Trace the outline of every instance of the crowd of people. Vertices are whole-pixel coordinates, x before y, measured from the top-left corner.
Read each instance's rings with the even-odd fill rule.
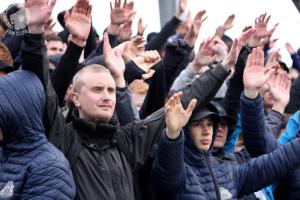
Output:
[[[146,27],[139,18],[137,34],[132,32],[132,21],[136,15],[134,2],[115,0],[110,3],[110,23],[101,36],[95,29],[92,23],[103,23],[91,18],[92,6],[89,0],[79,0],[71,7],[58,14],[57,19],[63,30],[57,33],[53,31],[54,21],[52,12],[57,0],[25,0],[24,4],[14,4],[0,14],[0,199],[26,199],[135,200],[180,199],[188,200],[209,199],[223,200],[236,199],[252,200],[299,199],[300,189],[300,141],[299,137],[300,81],[300,54],[287,42],[286,47],[293,61],[293,66],[287,66],[282,60],[272,35],[278,24],[269,29],[270,14],[265,13],[257,17],[252,25],[246,24],[239,37],[234,40],[225,34],[233,25],[235,15],[230,15],[216,30],[215,34],[203,41],[198,48],[194,46],[207,17],[206,10],[199,11],[192,20],[187,11],[187,0],[180,0],[175,15],[159,31],[144,35]]]

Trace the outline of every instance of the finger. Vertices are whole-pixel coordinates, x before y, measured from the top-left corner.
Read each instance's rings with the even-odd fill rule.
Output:
[[[56,3],[56,0],[51,0],[49,5],[48,8],[48,9],[51,13]]]
[[[289,90],[290,92],[292,82],[290,77],[288,74],[286,77],[286,81],[287,85],[286,83],[286,89],[288,92],[289,94]]]
[[[111,46],[110,46],[108,34],[109,33],[105,32],[103,38],[103,43],[104,55],[112,50]]]
[[[123,7],[124,8],[126,8],[127,4],[127,0],[124,0]]]
[[[66,22],[69,18],[70,17],[70,13],[69,10],[66,10],[65,14],[64,15],[64,20],[65,24]]]
[[[266,20],[265,22],[267,25],[271,17],[271,15],[269,15]]]
[[[70,14],[75,13],[79,13],[82,11],[80,10],[82,6],[82,0],[77,0],[76,4],[75,5],[72,10],[72,13]]]
[[[195,107],[196,107],[197,101],[196,99],[192,99],[189,103],[189,104],[186,110],[185,111],[190,115],[191,115]]]
[[[112,12],[113,9],[112,2],[110,2],[110,9]]]
[[[154,76],[155,70],[150,69],[150,71],[149,69],[147,73],[142,75],[142,79],[145,80],[152,78],[153,74]]]
[[[180,105],[181,104],[180,100],[183,93],[182,92],[178,92],[175,99],[175,103],[176,105]]]
[[[131,11],[129,15],[128,16],[128,20],[132,21],[134,18],[136,14],[136,11]]]
[[[253,67],[254,60],[253,56],[255,55],[252,53],[250,54],[249,54],[247,59],[246,68],[249,69],[252,65]]]
[[[134,2],[133,1],[131,2],[126,5],[126,9],[131,10],[133,10],[134,6]]]
[[[267,69],[265,72],[265,77],[266,75],[267,80],[269,80],[276,70],[277,69],[272,68],[271,69]]]
[[[89,5],[86,16],[90,19],[91,19],[92,11],[92,5]]]

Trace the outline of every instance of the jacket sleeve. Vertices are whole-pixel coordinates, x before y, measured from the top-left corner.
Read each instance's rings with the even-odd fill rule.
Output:
[[[243,81],[243,75],[247,60],[248,56],[251,52],[251,49],[244,45],[239,55],[237,62],[235,66],[235,71],[233,75],[229,80],[228,86],[228,90],[226,92],[224,99],[222,100],[222,104],[228,115],[232,117],[234,119],[236,119],[237,113],[239,112],[240,100],[240,96],[244,88]]]
[[[189,85],[194,81],[197,76],[197,74],[187,67],[187,68],[182,71],[181,72],[177,77],[174,82],[171,88],[171,90],[175,90],[177,91]]]
[[[178,67],[180,67],[183,62],[190,55],[191,49],[184,41],[179,39],[174,41],[170,43],[166,46],[166,52],[165,57],[162,62],[159,63],[155,68],[156,72],[150,81],[149,88],[143,104],[140,111],[140,117],[143,119],[154,112],[160,108],[164,106],[165,99],[176,76],[178,71]]]
[[[291,57],[293,61],[293,62],[292,66],[298,70],[299,72],[300,70],[300,58],[298,54],[299,53],[295,53],[291,55]]]
[[[77,66],[79,62],[80,56],[83,50],[83,48],[71,42],[70,42],[65,53],[62,57],[56,69],[55,69],[51,75],[51,82],[56,93],[58,97],[59,103],[59,105],[63,105],[65,95],[70,83],[71,83],[73,76],[75,75]]]
[[[118,134],[118,142],[122,143],[122,145],[128,147],[130,154],[132,162],[131,164],[133,169],[137,168],[145,163],[152,148],[155,143],[156,145],[158,141],[162,132],[165,127],[164,109],[162,108],[155,112],[143,120],[134,122],[121,128],[122,133]],[[212,70],[208,71],[200,77],[191,85],[183,90],[184,95],[181,100],[184,107],[187,107],[188,103],[194,98],[198,100],[197,106],[202,105],[206,105],[214,96],[218,90],[221,86],[223,82],[229,74],[228,70],[227,72],[221,65]]]
[[[187,107],[190,101],[191,100],[195,98],[197,101],[197,106],[201,105],[204,106],[208,104],[211,99],[213,99],[213,98],[222,85],[225,80],[230,73],[230,72],[226,71],[223,66],[220,64],[211,70],[207,71],[202,75],[197,78],[193,83],[185,88],[182,89],[182,90],[184,94],[181,100],[182,102],[183,107]]]
[[[174,34],[176,29],[179,25],[181,21],[175,17],[174,17],[168,22],[167,22],[158,34],[157,36],[156,36],[146,44],[145,48],[147,51],[152,50],[158,50],[162,48],[166,42],[169,37]]]
[[[279,136],[280,132],[281,125],[283,121],[284,117],[281,113],[280,113],[276,111],[272,110],[268,113],[267,114],[265,119],[266,121],[266,125],[269,133],[274,134],[272,135],[276,138]]]
[[[62,166],[56,162],[47,162],[39,166],[30,174],[29,174],[28,178],[23,187],[22,194],[19,196],[23,197],[20,199],[31,199],[36,200],[45,199],[49,199],[58,200],[56,199],[67,200],[74,199],[76,190],[71,171]]]
[[[182,132],[177,139],[173,140],[169,139],[166,135],[165,130],[160,140],[157,155],[156,153],[156,158],[154,162],[152,173],[152,177],[153,185],[155,189],[158,194],[162,194],[165,196],[170,196],[178,191],[178,189],[184,182],[186,177],[186,173],[184,169],[184,135]]]
[[[297,112],[300,108],[300,76],[297,76],[299,77],[295,79],[292,84],[290,92],[290,100],[287,106],[286,105],[285,113],[290,114]]]
[[[132,104],[131,92],[128,87],[127,85],[125,88],[117,88],[116,95],[116,110],[118,118],[119,121],[121,125],[125,125],[126,124],[134,121],[139,119],[138,111],[135,108]]]
[[[300,139],[297,139],[287,144],[282,146],[276,150],[269,154],[266,154],[256,158],[252,158],[249,162],[239,165],[234,165],[234,172],[233,176],[236,178],[236,182],[238,194],[239,197],[259,190],[264,187],[271,184],[275,181],[279,179],[300,166],[300,156],[299,158],[300,150]]]
[[[44,35],[42,34],[25,34],[22,46],[22,53],[23,69],[31,71],[38,76],[42,83],[44,87],[46,98],[46,103],[44,112],[43,123],[45,128],[45,132],[47,137],[50,142],[60,149],[61,144],[64,133],[65,127],[64,118],[60,109],[58,99],[54,90],[51,83],[49,73],[49,65],[47,56],[46,51]]]
[[[264,111],[263,106],[263,100],[261,96],[259,96],[255,99],[249,99],[242,93],[241,100],[241,119],[242,131],[244,138],[244,143],[247,150],[252,157],[256,157],[266,153],[269,153],[278,147],[277,141],[272,133],[270,133],[266,126]]]

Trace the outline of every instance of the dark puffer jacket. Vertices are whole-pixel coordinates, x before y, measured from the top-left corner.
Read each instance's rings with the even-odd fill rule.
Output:
[[[211,156],[211,152],[200,150],[197,148],[187,132],[185,134],[181,133],[177,139],[171,141],[164,132],[160,141],[157,157],[154,164],[153,173],[153,178],[154,186],[161,197],[172,199],[194,200],[202,199],[219,200],[236,199],[247,194],[257,191],[270,184],[275,180],[283,176],[300,165],[300,160],[299,156],[300,150],[300,140],[298,139],[282,147],[270,154],[267,154],[250,160],[242,164],[229,163],[217,158]]]
[[[42,120],[46,98],[45,98],[43,86],[38,78],[31,72],[20,70],[0,78],[0,126],[4,136],[4,140],[1,146],[0,155],[0,199],[58,199],[62,200],[67,199],[73,199],[75,195],[75,186],[69,165],[63,154],[47,141],[44,131]]]

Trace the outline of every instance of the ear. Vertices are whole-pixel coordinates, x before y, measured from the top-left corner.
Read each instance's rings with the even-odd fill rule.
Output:
[[[81,106],[79,99],[79,94],[75,92],[71,92],[70,97],[71,95],[71,99],[75,106],[78,108]]]

